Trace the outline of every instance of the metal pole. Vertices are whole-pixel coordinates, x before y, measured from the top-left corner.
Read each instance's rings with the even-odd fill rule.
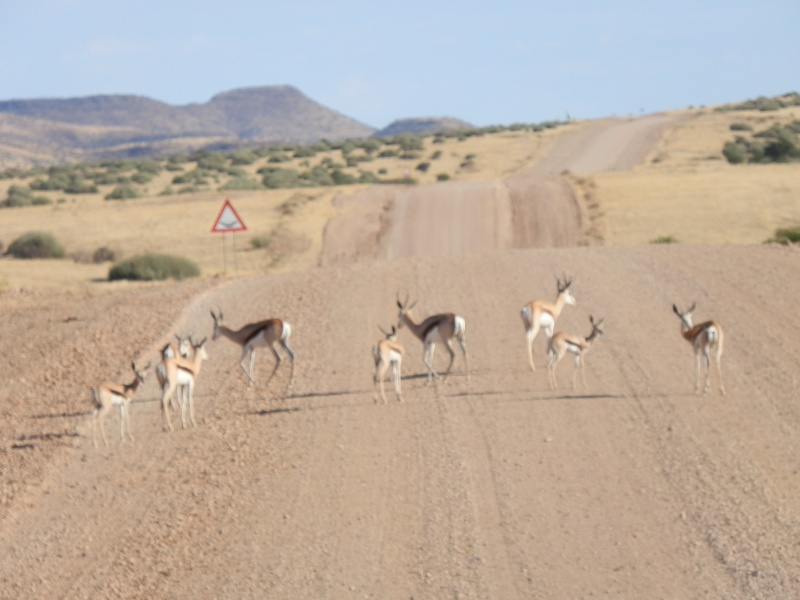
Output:
[[[223,231],[222,239],[223,237],[223,255],[224,269],[224,273],[227,274],[227,242],[226,235]]]
[[[233,248],[234,262],[235,274],[238,274],[238,257],[236,243],[236,234],[234,231],[233,236]]]

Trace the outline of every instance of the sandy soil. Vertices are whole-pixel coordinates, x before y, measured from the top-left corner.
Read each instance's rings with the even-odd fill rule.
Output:
[[[800,447],[797,381],[800,325],[794,299],[800,292],[800,260],[792,248],[756,246],[539,247],[535,227],[559,231],[552,244],[568,245],[581,234],[581,211],[572,195],[515,194],[512,179],[500,183],[444,186],[400,194],[381,187],[373,197],[340,198],[341,219],[330,222],[318,269],[269,277],[116,289],[103,294],[3,293],[0,428],[0,597],[271,598],[788,598],[800,596]],[[149,381],[131,408],[136,444],[119,445],[116,417],[108,417],[109,447],[91,447],[88,388],[95,379],[129,380],[128,362],[156,359],[158,346],[176,333],[211,334],[210,308],[221,307],[233,326],[276,315],[293,324],[292,346],[298,357],[295,387],[283,398],[289,367],[282,365],[270,389],[262,387],[274,359],[262,350],[255,361],[258,386],[249,389],[238,365],[239,349],[225,339],[212,343],[197,391],[198,428],[162,433],[155,382]],[[417,315],[454,310],[466,318],[471,377],[467,383],[459,356],[449,383],[426,386],[419,342],[401,330],[408,354],[403,371],[404,403],[373,404],[371,345],[396,318],[395,294],[400,291],[418,299]],[[588,390],[568,388],[572,365],[564,360],[557,370],[563,390],[549,392],[543,367],[544,339],[536,340],[537,372],[528,371],[519,308],[530,299],[554,297],[554,272],[572,275],[578,306],[565,309],[558,328],[588,334],[588,314],[605,317],[605,333],[587,357]],[[667,123],[655,119],[604,124],[574,133],[577,146],[535,167],[542,175],[622,168],[650,152],[653,132]],[[726,327],[724,374],[728,395],[693,395],[693,359],[670,304],[698,302],[697,319],[716,318]],[[424,228],[436,220],[449,224],[444,230]],[[536,176],[520,173],[522,190]]]

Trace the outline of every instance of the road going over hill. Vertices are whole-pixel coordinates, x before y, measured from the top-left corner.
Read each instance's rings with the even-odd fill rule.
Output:
[[[15,435],[3,438],[2,460],[18,460],[10,478],[36,474],[4,501],[0,533],[0,597],[247,598],[791,598],[800,596],[800,412],[797,383],[800,320],[793,301],[800,292],[800,264],[795,250],[769,246],[598,248],[516,248],[513,244],[465,252],[460,234],[427,256],[427,237],[415,243],[397,235],[408,217],[392,205],[379,216],[381,235],[329,245],[324,267],[301,273],[225,281],[215,285],[185,283],[81,297],[16,299],[2,315],[0,378],[9,382],[0,419]],[[284,398],[289,366],[282,364],[270,389],[263,388],[274,359],[263,349],[256,356],[257,387],[248,389],[236,346],[225,338],[211,343],[197,390],[197,429],[161,432],[157,387],[149,380],[131,410],[136,444],[119,445],[114,417],[107,420],[111,446],[92,449],[88,416],[88,386],[94,375],[70,366],[101,364],[128,380],[129,340],[135,345],[137,363],[156,358],[158,347],[176,333],[192,332],[196,340],[211,333],[210,309],[220,307],[232,326],[277,315],[293,324],[291,343],[297,355],[296,384]],[[403,329],[398,337],[407,349],[402,382],[406,402],[373,403],[371,346],[397,318],[396,291],[417,299],[416,317],[452,310],[466,318],[471,377],[467,382],[460,354],[449,382],[426,385],[421,344]],[[573,276],[577,306],[565,309],[558,327],[586,335],[589,315],[605,318],[605,332],[587,356],[587,389],[570,390],[571,360],[557,367],[561,390],[548,390],[542,338],[535,341],[536,373],[528,369],[519,310],[525,301],[555,296],[554,272]],[[726,328],[723,373],[728,394],[694,395],[692,349],[682,338],[671,305],[695,302],[697,322],[714,317]],[[486,229],[466,222],[488,246],[511,234],[508,220],[484,218]],[[42,469],[31,470],[41,446],[55,442],[63,446]],[[362,259],[350,264],[343,257],[361,242]],[[485,202],[460,183],[455,188],[477,202]],[[369,231],[373,222],[366,218],[350,231]],[[441,347],[435,361],[440,370],[446,364]],[[380,257],[390,247],[398,259]]]
[[[562,135],[544,160],[501,181],[477,182],[450,182],[419,186],[370,189],[338,200],[343,215],[328,225],[321,265],[351,264],[355,261],[379,257],[390,259],[409,256],[438,256],[532,247],[560,247],[577,245],[587,224],[569,183],[561,176],[566,170],[576,175],[628,169],[642,161],[655,146],[666,127],[676,122],[675,116],[653,115],[637,119],[599,121]]]

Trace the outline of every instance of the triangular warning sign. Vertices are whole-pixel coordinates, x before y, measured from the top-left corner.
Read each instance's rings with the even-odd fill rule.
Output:
[[[211,232],[215,233],[224,232],[229,232],[246,231],[247,229],[244,223],[234,209],[230,201],[226,199],[213,225]]]

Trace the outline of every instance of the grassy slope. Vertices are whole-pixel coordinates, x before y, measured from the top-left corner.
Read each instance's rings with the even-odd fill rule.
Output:
[[[666,135],[648,161],[630,172],[596,174],[588,184],[594,184],[593,192],[605,216],[604,236],[606,245],[623,245],[647,243],[661,236],[673,236],[681,243],[761,243],[773,235],[775,228],[800,224],[800,167],[799,163],[756,165],[730,165],[721,155],[722,145],[736,136],[730,129],[731,123],[748,123],[758,132],[777,121],[786,122],[800,118],[800,107],[767,113],[752,111],[723,112],[701,111]]]

